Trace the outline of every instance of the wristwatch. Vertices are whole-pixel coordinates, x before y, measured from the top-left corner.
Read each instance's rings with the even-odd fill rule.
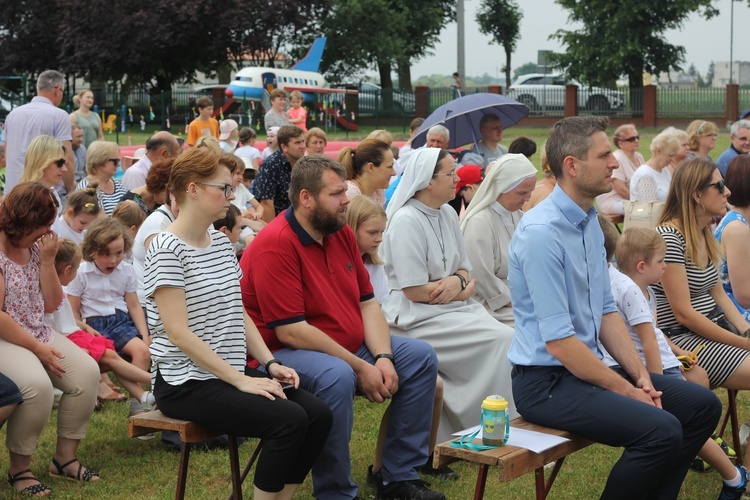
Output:
[[[455,276],[459,278],[461,283],[461,288],[462,292],[466,288],[468,283],[467,282],[466,278],[465,278],[459,273],[454,273],[453,276]]]

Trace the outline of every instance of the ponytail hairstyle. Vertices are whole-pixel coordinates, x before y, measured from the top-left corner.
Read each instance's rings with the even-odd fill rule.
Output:
[[[389,145],[385,142],[377,139],[365,139],[354,149],[350,147],[346,147],[339,153],[338,160],[345,167],[347,174],[347,180],[352,180],[357,178],[362,175],[364,168],[368,163],[373,163],[377,168],[384,160],[385,152],[390,149]]]
[[[71,208],[74,216],[85,214],[99,216],[101,210],[97,193],[98,189],[98,181],[91,181],[85,188],[79,189],[67,196],[66,210]]]
[[[76,95],[72,98],[74,105],[78,108],[80,108],[81,100],[86,93],[92,93],[92,97],[93,96],[93,92],[89,89],[83,89]]]

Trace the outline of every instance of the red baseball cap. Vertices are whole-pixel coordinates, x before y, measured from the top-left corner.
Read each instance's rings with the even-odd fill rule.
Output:
[[[459,168],[456,172],[456,175],[460,178],[457,184],[455,193],[457,195],[462,188],[468,185],[480,183],[484,180],[484,170],[480,166],[472,164],[468,164]]]

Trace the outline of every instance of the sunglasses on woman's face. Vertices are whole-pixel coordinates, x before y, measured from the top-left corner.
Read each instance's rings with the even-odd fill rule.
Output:
[[[54,162],[58,168],[63,168],[66,164],[66,159],[63,158],[55,161]]]
[[[700,189],[706,189],[713,186],[717,187],[718,190],[720,194],[724,194],[725,190],[725,183],[723,179],[717,182],[708,184],[704,186]]]
[[[621,139],[622,142],[634,142],[639,141],[640,137],[639,135],[636,135],[626,139]]]

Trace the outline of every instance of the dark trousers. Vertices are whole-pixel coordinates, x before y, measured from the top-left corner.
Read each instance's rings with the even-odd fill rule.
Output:
[[[526,420],[544,426],[565,430],[607,445],[626,448],[611,471],[601,498],[612,499],[652,498],[673,499],[677,497],[690,463],[716,427],[722,410],[719,400],[711,391],[695,384],[661,375],[651,374],[652,382],[657,390],[663,391],[662,409],[614,393],[581,380],[562,367],[519,367],[514,368],[513,393],[518,411]]]
[[[202,381],[192,380],[178,386],[169,385],[157,372],[154,394],[159,409],[167,416],[192,421],[223,433],[246,437],[259,437],[265,442],[258,460],[254,480],[255,486],[266,492],[280,492],[286,484],[299,484],[303,482],[326,441],[332,422],[332,414],[329,408],[318,398],[305,391],[292,389],[284,391],[288,399],[277,398],[273,401],[261,396],[244,393],[227,383],[217,379]],[[246,374],[255,377],[267,377],[263,372],[246,368]]]

